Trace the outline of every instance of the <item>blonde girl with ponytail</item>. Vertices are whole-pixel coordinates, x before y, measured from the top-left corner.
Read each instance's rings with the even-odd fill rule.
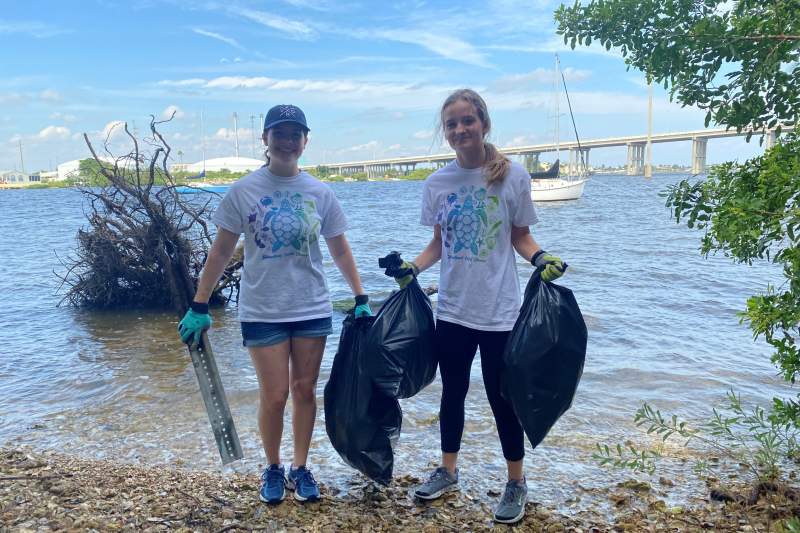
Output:
[[[415,496],[422,499],[435,499],[447,492],[458,490],[457,460],[464,427],[464,403],[469,384],[470,368],[476,352],[480,348],[483,380],[507,464],[508,478],[504,493],[494,513],[495,521],[513,524],[524,517],[527,487],[523,471],[524,433],[510,405],[500,394],[503,347],[519,313],[520,291],[514,251],[537,267],[542,266],[541,276],[547,282],[562,275],[564,267],[560,259],[543,251],[533,238],[528,228],[538,220],[530,195],[530,176],[522,166],[509,160],[493,145],[486,140],[491,128],[491,122],[484,99],[472,89],[461,89],[452,93],[443,103],[440,114],[443,135],[455,152],[455,159],[429,176],[423,187],[421,224],[433,227],[433,238],[415,261],[403,265],[418,274],[441,260],[435,341],[442,384],[442,395],[440,407],[441,465],[431,473],[429,479],[415,490]],[[411,281],[409,276],[397,279],[401,287]],[[471,467],[479,470],[486,467],[479,463]]]

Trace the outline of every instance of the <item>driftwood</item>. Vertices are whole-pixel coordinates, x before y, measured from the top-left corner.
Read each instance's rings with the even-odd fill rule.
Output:
[[[207,223],[212,197],[207,196],[201,201],[193,194],[189,200],[178,192],[168,166],[171,147],[157,129],[159,125],[172,119],[157,121],[151,116],[150,135],[140,141],[123,125],[132,147],[131,152],[116,158],[109,149],[109,138],[105,140],[103,149],[114,161],[113,165],[100,159],[88,136],[83,136],[105,185],[98,187],[83,185],[76,186],[84,198],[88,227],[78,230],[76,251],[67,258],[59,258],[67,271],[55,274],[62,279],[63,301],[78,307],[99,308],[134,308],[171,309],[180,314],[187,308],[212,241]],[[233,298],[238,299],[239,281],[242,258],[240,253],[235,255],[212,294],[211,305],[221,305]]]

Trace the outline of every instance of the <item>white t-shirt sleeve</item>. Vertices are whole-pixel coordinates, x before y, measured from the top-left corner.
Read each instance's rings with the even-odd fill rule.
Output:
[[[347,221],[343,211],[335,195],[329,188],[326,192],[326,197],[325,204],[320,215],[322,219],[320,233],[325,238],[331,238],[343,234],[347,229]]]
[[[234,198],[234,189],[231,189],[224,197],[215,211],[212,218],[214,224],[228,231],[238,234],[243,233],[245,224],[239,209]]]
[[[530,180],[528,175],[521,176],[517,174],[513,184],[516,191],[514,195],[515,198],[511,205],[512,212],[510,213],[513,227],[526,227],[534,224],[538,222],[538,217],[533,204],[531,195]],[[512,175],[516,175],[512,168]]]
[[[426,226],[433,226],[437,223],[436,216],[436,207],[434,202],[432,189],[427,179],[423,187],[421,216],[420,219],[420,224]]]

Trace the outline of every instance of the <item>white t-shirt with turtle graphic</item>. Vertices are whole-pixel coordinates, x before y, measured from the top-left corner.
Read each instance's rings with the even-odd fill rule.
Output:
[[[239,306],[239,319],[244,322],[289,322],[329,317],[333,314],[322,259],[319,237],[331,238],[344,233],[347,228],[345,216],[332,190],[306,172],[287,178],[274,175],[265,166],[241,178],[232,185],[213,215],[212,221],[220,227],[231,232],[244,235],[244,259]]]
[[[453,161],[427,178],[424,184],[421,223],[428,226],[440,225],[442,233],[442,251],[437,310],[438,319],[485,331],[507,331],[512,329],[518,315],[520,303],[520,291],[514,250],[511,241],[511,226],[526,227],[538,221],[531,197],[530,176],[520,164],[512,163],[508,174],[501,183],[488,186],[482,169],[464,169]]]

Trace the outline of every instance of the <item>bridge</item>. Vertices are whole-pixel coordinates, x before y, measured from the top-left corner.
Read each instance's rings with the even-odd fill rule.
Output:
[[[648,139],[647,135],[632,136],[585,140],[580,142],[562,142],[559,147],[554,143],[502,148],[498,150],[507,156],[522,156],[529,170],[537,169],[539,154],[561,150],[569,151],[568,169],[574,173],[581,164],[589,165],[589,153],[590,149],[627,146],[627,175],[643,175],[645,163],[645,150]],[[322,165],[337,174],[349,175],[361,172],[365,173],[370,177],[380,177],[393,167],[407,174],[419,164],[426,164],[440,167],[455,159],[455,154],[451,152],[441,154],[401,157],[328,164]],[[748,135],[748,131],[738,132],[734,129],[706,129],[694,131],[654,134],[649,137],[652,144],[672,142],[692,141],[691,153],[692,173],[697,174],[704,173],[706,168],[706,147],[709,139]],[[776,135],[774,131],[766,133],[765,146],[768,148],[775,144]],[[302,168],[314,168],[309,165]]]

